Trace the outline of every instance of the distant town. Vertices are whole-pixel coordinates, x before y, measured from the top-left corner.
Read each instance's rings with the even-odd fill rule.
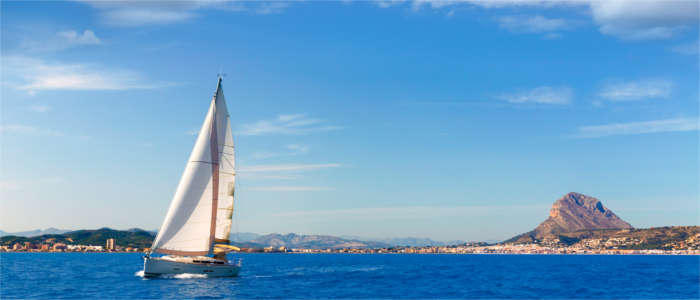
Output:
[[[512,243],[495,244],[479,243],[466,243],[461,245],[445,246],[402,246],[378,248],[325,248],[321,249],[307,248],[268,247],[260,248],[241,248],[241,252],[252,253],[346,253],[369,254],[647,254],[700,255],[700,232],[684,240],[666,243],[659,249],[634,249],[645,242],[640,239],[627,237],[617,238],[600,238],[584,239],[573,245],[566,246],[562,245],[560,240],[544,240],[537,243],[516,244]],[[143,248],[119,246],[116,238],[108,238],[104,245],[88,245],[59,242],[57,238],[47,238],[36,244],[28,241],[22,243],[16,242],[11,245],[0,245],[0,252],[148,252],[149,248]]]
[[[414,244],[406,243],[409,239],[396,243],[373,241],[364,241],[357,238],[344,238],[327,235],[298,235],[293,233],[257,235],[249,239],[238,239],[234,234],[229,238],[242,252],[253,253],[360,253],[423,254],[663,254],[700,255],[700,226],[672,226],[645,228],[635,228],[608,209],[596,198],[573,192],[565,195],[553,204],[548,218],[534,229],[499,243],[469,242],[452,242],[445,244]],[[135,228],[124,230],[114,230],[107,227],[94,230],[80,230],[67,232],[53,229],[47,234],[35,235],[8,234],[0,237],[0,252],[148,252],[157,232]]]

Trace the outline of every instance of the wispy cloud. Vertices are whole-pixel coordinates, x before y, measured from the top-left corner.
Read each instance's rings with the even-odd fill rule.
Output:
[[[317,191],[328,191],[333,189],[328,187],[310,186],[253,186],[246,189],[253,191],[260,191],[283,192],[296,192]]]
[[[335,163],[326,163],[324,164],[287,164],[265,165],[257,165],[245,167],[240,168],[238,171],[243,173],[248,172],[279,172],[292,171],[290,172],[299,171],[305,171],[341,167],[341,164]]]
[[[501,28],[517,33],[540,33],[557,34],[555,32],[570,28],[569,21],[559,18],[549,18],[538,15],[536,16],[506,16],[495,18]],[[550,36],[551,39],[554,36]]]
[[[440,217],[465,216],[470,215],[478,215],[488,213],[510,211],[519,211],[525,209],[546,209],[547,205],[511,205],[509,206],[447,206],[443,207],[437,206],[410,206],[388,207],[358,208],[327,210],[318,210],[294,211],[271,214],[274,217],[302,217],[306,218],[323,217],[336,218],[340,217],[345,218],[373,219],[378,218],[383,220],[390,219],[414,219]]]
[[[169,1],[107,1],[83,0],[79,2],[85,3],[97,9],[101,22],[107,25],[118,27],[132,27],[158,25],[163,25],[186,22],[200,16],[200,10],[214,9],[233,12],[245,12],[255,14],[273,14],[281,12],[291,4],[286,1],[245,1],[211,0]]]
[[[387,8],[395,6],[401,5],[407,2],[407,0],[379,0],[375,1],[372,1],[372,3],[379,7],[383,8]]]
[[[25,91],[31,94],[44,90],[112,90],[145,89],[161,87],[168,84],[154,82],[146,80],[138,73],[131,71],[119,69],[112,69],[96,65],[76,64],[70,64],[58,62],[51,62],[38,59],[20,56],[3,56],[2,59],[4,72],[3,77],[3,83]]]
[[[278,115],[277,118],[270,120],[261,120],[251,124],[244,124],[238,132],[241,135],[248,135],[252,136],[277,134],[292,135],[299,135],[343,129],[340,126],[328,125],[326,120],[320,119],[310,118],[303,114],[289,114],[285,115]]]
[[[214,3],[213,1],[128,1],[117,2],[84,0],[86,1],[79,1],[85,3],[97,9],[102,23],[112,26],[127,27],[132,27],[148,25],[157,25],[181,22],[194,18],[196,10]]]
[[[287,2],[287,1],[274,1],[270,2],[260,2],[257,6],[252,8],[255,13],[264,15],[271,14],[278,14],[283,12],[286,8],[290,6],[291,1]]]
[[[599,94],[601,97],[611,101],[630,101],[641,100],[651,98],[668,98],[671,93],[673,85],[671,81],[660,79],[649,79],[645,80],[611,83],[604,86]]]
[[[45,105],[31,105],[33,106],[29,106],[29,109],[36,112],[44,113],[49,111],[53,108],[51,106]]]
[[[21,51],[36,52],[52,52],[80,46],[92,46],[102,44],[102,41],[92,30],[86,29],[81,32],[74,30],[67,30],[61,31],[47,35],[47,33],[40,30],[30,30],[23,33],[20,38],[22,40],[18,46]]]
[[[677,45],[671,48],[671,52],[672,51],[679,54],[692,55],[696,55],[699,53],[700,43],[699,41],[694,41],[694,42],[683,44]]]
[[[62,132],[52,129],[48,129],[31,126],[18,124],[5,124],[0,126],[0,133],[9,134],[23,135],[40,136],[66,136]]]
[[[606,1],[592,0],[495,0],[491,1],[477,0],[414,0],[412,6],[415,11],[425,6],[435,9],[444,9],[466,5],[477,6],[489,9],[500,9],[525,6],[542,8],[565,7],[581,7],[588,10],[593,20],[598,25],[600,33],[626,40],[646,40],[671,38],[697,25],[698,17],[698,1],[664,1],[610,0]]]
[[[255,172],[250,173],[245,173],[245,179],[258,180],[296,180],[302,177],[299,173],[293,173],[292,174],[288,173],[282,174],[276,173]],[[240,169],[239,172],[240,174]]]
[[[296,144],[285,145],[286,152],[257,152],[252,155],[254,159],[263,159],[282,156],[292,156],[304,154],[308,153],[310,147],[306,145]]]
[[[559,87],[542,86],[533,89],[515,93],[501,95],[499,98],[515,104],[533,103],[542,104],[554,104],[556,105],[569,104],[573,97],[572,89],[568,87]]]
[[[67,31],[62,31],[57,33],[58,36],[65,40],[68,44],[77,45],[94,45],[101,44],[101,40],[96,36],[92,30],[85,30],[81,33],[74,30],[69,30]]]
[[[602,125],[583,126],[578,128],[578,132],[575,137],[584,138],[595,138],[618,135],[630,135],[656,133],[669,132],[698,131],[698,118],[676,118],[670,119],[637,122],[621,123],[617,123]]]

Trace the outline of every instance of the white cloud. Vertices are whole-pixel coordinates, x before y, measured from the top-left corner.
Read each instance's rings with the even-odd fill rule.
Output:
[[[83,45],[94,45],[101,44],[101,40],[96,36],[92,30],[84,30],[82,34],[79,33],[73,30],[63,31],[57,33],[58,36],[65,40],[68,44]]]
[[[695,41],[690,43],[685,44],[677,45],[671,48],[671,52],[672,51],[676,53],[690,55],[696,55],[699,53],[700,43],[699,41]]]
[[[245,175],[245,179],[247,180],[251,179],[252,180],[293,180],[300,179],[301,177],[298,173],[290,174],[270,174],[262,172],[255,172],[251,173],[246,173]]]
[[[303,154],[308,152],[310,147],[306,145],[296,144],[289,144],[291,145],[286,145],[285,147],[290,150],[293,151],[294,154]]]
[[[673,85],[671,81],[660,79],[649,79],[643,80],[626,82],[610,83],[603,87],[603,88],[599,95],[604,98],[611,101],[632,101],[650,98],[668,98],[671,93]]]
[[[272,2],[262,2],[257,5],[257,7],[254,7],[253,10],[255,13],[264,15],[271,14],[276,14],[281,13],[290,5],[289,2],[274,1]]]
[[[118,90],[156,88],[166,85],[162,83],[154,83],[144,79],[140,74],[128,70],[112,69],[94,65],[76,64],[69,64],[57,62],[50,62],[22,56],[2,56],[3,68],[3,83],[27,92],[31,94],[44,90]]]
[[[324,164],[285,164],[263,165],[255,165],[244,167],[239,167],[236,172],[240,174],[246,179],[263,180],[293,180],[298,179],[302,176],[303,172],[342,167],[342,165],[337,163],[328,163]],[[279,186],[275,188],[281,189]]]
[[[285,156],[291,156],[304,154],[308,153],[310,147],[306,145],[296,144],[285,145],[286,152],[257,152],[253,154],[253,158],[258,159],[262,159],[274,157]]]
[[[0,126],[0,133],[7,134],[25,135],[36,136],[65,136],[62,132],[56,130],[50,129],[45,129],[37,127],[18,124],[5,124]]]
[[[238,171],[243,173],[256,172],[279,172],[292,171],[290,172],[299,171],[306,171],[322,169],[331,168],[341,167],[341,164],[335,163],[328,163],[324,164],[288,164],[266,165],[258,165],[240,168]]]
[[[513,32],[524,33],[542,33],[558,31],[566,29],[570,27],[569,21],[559,18],[548,18],[538,15],[536,16],[504,16],[496,19],[500,27]]]
[[[542,86],[534,89],[517,93],[507,94],[501,95],[500,98],[512,103],[520,104],[525,103],[554,104],[569,104],[573,96],[572,88],[564,87],[556,87]]]
[[[36,28],[31,27],[18,29],[19,32],[15,32],[15,37],[20,41],[17,50],[23,53],[29,52],[34,53],[38,53],[53,52],[76,47],[85,46],[92,46],[102,44],[102,40],[95,35],[94,31],[87,29],[82,32],[74,30],[66,30],[57,32],[51,31],[50,34],[47,30],[43,30]]]
[[[214,1],[113,1],[97,1],[88,0],[79,2],[85,3],[97,9],[101,18],[102,23],[113,26],[126,27],[132,27],[150,25],[168,24],[186,21],[197,16],[194,12],[198,9],[214,3]]]
[[[698,130],[698,118],[676,118],[674,119],[670,119],[646,121],[639,122],[617,123],[603,125],[583,126],[578,128],[578,133],[576,136],[580,138],[594,138],[618,135],[630,135],[667,132],[694,131]]]
[[[262,191],[283,192],[294,192],[317,191],[328,191],[333,189],[328,187],[310,186],[253,186],[246,189],[253,191]]]
[[[278,115],[277,119],[267,120],[263,120],[250,124],[244,124],[238,134],[243,135],[249,135],[253,136],[275,134],[298,135],[342,129],[342,127],[330,125],[325,125],[326,120],[309,118],[303,114],[290,114],[288,115]]]
[[[594,21],[599,24],[601,33],[631,40],[664,39],[672,37],[677,33],[686,29],[692,24],[696,23],[698,19],[698,1],[692,0],[666,0],[662,1],[640,0],[616,0],[614,1],[591,1],[590,5]]]
[[[129,9],[120,9],[110,10],[103,12],[103,21],[109,25],[118,26],[131,27],[147,25],[175,23],[191,19],[196,15],[189,11],[167,10],[160,10],[148,8],[131,8]]]
[[[208,9],[215,9],[238,12],[246,12],[256,14],[273,14],[282,12],[290,3],[282,1],[246,1],[212,0],[166,1],[108,1],[82,0],[81,2],[89,5],[98,10],[102,23],[112,26],[121,27],[133,27],[155,25],[162,25],[185,22],[193,19],[199,16],[198,11]]]
[[[527,6],[547,8],[559,6],[576,7],[583,7],[588,9],[594,21],[598,26],[601,33],[614,36],[622,39],[631,40],[668,39],[692,27],[697,26],[698,16],[698,1],[694,0],[556,0],[495,0],[491,1],[479,0],[414,0],[413,5],[414,9],[419,9],[424,6],[428,6],[434,9],[439,9],[459,5],[472,5],[490,9]]]
[[[29,107],[29,109],[33,111],[42,113],[50,111],[52,108],[51,106],[45,105],[34,105]]]
[[[578,5],[590,2],[586,0],[492,0],[488,1],[480,0],[414,0],[412,5],[420,7],[426,5],[427,5],[433,8],[439,8],[457,5],[469,4],[487,8],[501,8],[515,6],[537,6],[550,7],[560,5]]]
[[[406,3],[407,0],[380,0],[376,1],[372,1],[372,3],[379,7],[384,8],[386,8],[401,5],[405,3]]]

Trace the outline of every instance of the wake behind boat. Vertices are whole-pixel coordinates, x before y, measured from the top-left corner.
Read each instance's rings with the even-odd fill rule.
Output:
[[[209,109],[164,221],[154,241],[150,251],[144,258],[144,276],[150,277],[168,274],[205,274],[209,276],[237,276],[242,263],[227,260],[225,255],[229,252],[241,250],[229,244],[229,236],[232,222],[235,184],[234,159],[234,148],[229,118],[222,87],[222,78],[219,77],[216,90]],[[166,256],[154,257],[154,253]]]

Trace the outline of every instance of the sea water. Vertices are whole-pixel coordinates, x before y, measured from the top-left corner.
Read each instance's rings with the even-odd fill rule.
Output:
[[[111,253],[1,253],[0,258],[0,298],[147,298],[151,299],[174,298],[665,298],[700,298],[700,256],[644,255],[487,255],[405,254],[238,254],[233,257],[243,258],[243,268],[238,278],[207,278],[200,275],[186,274],[163,278],[149,279],[142,276],[143,261],[141,254]]]

